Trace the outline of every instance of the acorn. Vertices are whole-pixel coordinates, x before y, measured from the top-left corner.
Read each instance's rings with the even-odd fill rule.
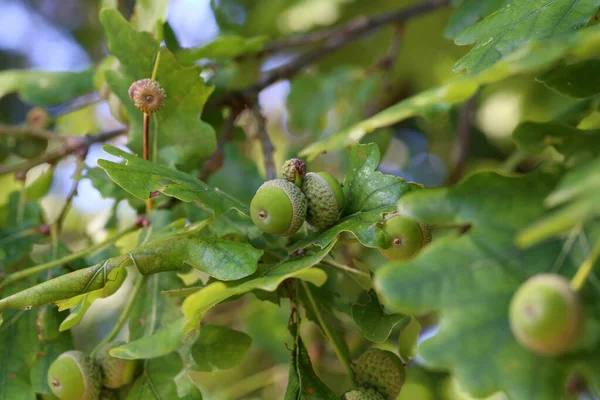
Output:
[[[511,300],[509,308],[509,319],[510,327],[515,338],[520,345],[540,355],[556,355],[564,353],[576,342],[583,330],[583,309],[582,304],[576,292],[572,290],[568,280],[562,276],[555,274],[539,274],[530,278],[518,288]]]
[[[380,253],[390,260],[407,260],[417,255],[422,247],[431,242],[431,231],[430,226],[401,215],[396,212],[389,214],[384,223],[382,229],[391,239],[391,244],[386,248],[379,248]]]
[[[343,399],[346,400],[386,400],[380,393],[373,389],[369,388],[358,388],[345,393]]]
[[[340,184],[332,175],[326,172],[322,172],[314,173],[310,172],[305,175],[302,185],[302,190],[307,198],[308,206],[306,220],[312,226],[318,229],[323,229],[332,225],[338,218],[344,206],[344,195]]]
[[[108,343],[99,350],[96,357],[97,364],[101,366],[103,373],[103,386],[112,389],[116,389],[126,385],[132,382],[134,378],[137,365],[137,361],[125,359],[117,358],[110,355],[109,351],[126,343],[118,340],[114,342]]]
[[[97,400],[99,396],[102,384],[102,377],[100,367],[93,362],[90,358],[80,351],[71,350],[61,354],[50,366],[48,372],[48,384],[53,394],[63,400]]]
[[[306,174],[306,166],[303,160],[297,158],[293,158],[288,160],[283,164],[281,172],[283,177],[290,182],[295,184],[300,187],[302,187],[303,178]]]
[[[28,112],[26,116],[26,122],[27,126],[36,129],[42,129],[40,130],[47,129],[51,124],[51,117],[45,109],[41,107],[32,107]]]
[[[306,217],[307,203],[307,199],[300,189],[294,184],[284,179],[275,179],[266,182],[258,189],[250,204],[250,209],[251,217],[254,223],[261,231],[281,236],[289,236],[295,233],[302,225]]]
[[[371,388],[375,390],[382,395],[384,399],[391,400],[395,400],[400,392],[405,380],[405,371],[403,363],[397,355],[389,351],[373,348],[366,350],[357,360],[355,365],[356,381],[360,387]]]
[[[129,95],[137,109],[144,113],[150,114],[159,111],[163,106],[167,96],[166,92],[158,82],[151,79],[144,79],[133,82],[128,91]]]

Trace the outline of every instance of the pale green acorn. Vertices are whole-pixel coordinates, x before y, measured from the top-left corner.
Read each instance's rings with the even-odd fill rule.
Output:
[[[383,231],[390,236],[391,240],[390,246],[386,248],[380,248],[379,250],[384,256],[390,260],[407,260],[417,255],[424,246],[431,242],[431,230],[429,226],[407,217],[400,215],[397,213],[391,213],[386,219],[382,227]]]
[[[92,359],[80,351],[71,350],[61,354],[50,366],[48,371],[47,380],[49,386],[53,394],[62,400],[97,400],[99,396],[102,385],[102,374],[99,366],[94,363]]]
[[[344,394],[344,400],[385,400],[384,396],[375,390],[370,388],[359,388],[350,391]]]
[[[110,355],[109,351],[126,343],[118,340],[114,342],[108,343],[99,350],[96,357],[96,362],[101,366],[103,373],[103,385],[108,388],[112,389],[116,389],[132,382],[134,378],[137,365],[137,361],[117,358]]]
[[[391,352],[375,348],[371,348],[366,351],[357,359],[355,367],[356,379],[359,386],[373,389],[380,393],[387,400],[395,400],[400,392],[405,380],[405,369],[399,357],[395,354]]]
[[[281,236],[289,236],[295,233],[302,225],[306,217],[307,205],[307,199],[300,189],[295,184],[283,179],[275,179],[266,182],[258,189],[250,204],[250,211],[252,220],[257,227],[264,232]]]
[[[326,172],[320,172],[316,173],[310,172],[305,175],[302,185],[302,190],[306,197],[308,204],[306,220],[310,225],[318,229],[323,229],[332,225],[338,218],[344,206],[344,195],[340,184],[332,175]]]

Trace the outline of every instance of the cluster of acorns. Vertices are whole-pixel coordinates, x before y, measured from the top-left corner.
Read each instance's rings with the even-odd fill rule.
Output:
[[[43,152],[46,150],[48,142],[47,139],[35,137],[21,137],[11,141],[5,138],[0,138],[0,162],[4,161],[13,152],[26,159],[32,159],[39,156]],[[26,123],[29,128],[37,129],[41,130],[45,129],[50,125],[51,119],[46,110],[40,107],[33,107],[28,113],[26,117]]]
[[[295,158],[285,162],[282,168],[283,179],[276,179],[268,181],[259,187],[250,205],[251,217],[255,225],[264,232],[280,236],[289,236],[297,232],[305,221],[316,229],[323,229],[332,225],[338,218],[344,206],[344,196],[342,188],[338,181],[328,172],[307,173],[305,164],[302,160]]]
[[[72,350],[61,354],[50,366],[47,377],[49,387],[54,395],[62,400],[112,400],[117,398],[115,390],[132,382],[135,376],[137,365],[136,360],[129,360],[112,357],[109,353],[110,350],[125,343],[116,341],[109,343],[101,348],[94,359],[80,351]]]
[[[405,370],[402,362],[397,355],[392,352],[375,348],[371,348],[364,352],[357,360],[354,368],[356,381],[359,387],[344,394],[344,400],[394,400],[398,397],[405,380]]]
[[[319,230],[324,229],[334,224],[338,219],[345,203],[344,193],[340,184],[332,175],[326,172],[311,172],[307,173],[305,164],[301,159],[294,158],[285,162],[282,168],[283,178],[276,179],[265,182],[257,191],[250,205],[251,218],[256,226],[264,232],[281,236],[289,236],[297,232],[305,221],[313,228]],[[421,248],[431,241],[431,231],[429,226],[395,212],[387,215],[382,225],[383,231],[389,235],[391,239],[388,247],[380,249],[381,253],[390,260],[406,260],[415,256]]]

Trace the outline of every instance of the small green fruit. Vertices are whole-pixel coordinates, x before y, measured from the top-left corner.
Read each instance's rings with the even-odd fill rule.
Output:
[[[53,394],[63,400],[97,400],[101,389],[102,379],[100,368],[87,356],[83,352],[72,350],[61,354],[50,366],[48,373],[48,384]]]
[[[372,348],[363,353],[357,360],[355,369],[357,382],[359,386],[374,389],[381,394],[388,400],[395,400],[400,392],[405,379],[405,370],[401,360],[397,355],[389,351]]]
[[[109,351],[126,343],[118,340],[114,342],[108,343],[99,350],[96,357],[96,362],[101,366],[103,373],[103,385],[108,388],[116,389],[132,382],[134,378],[137,365],[137,361],[117,358],[110,355]]]
[[[338,181],[330,174],[325,172],[311,173],[305,175],[302,185],[302,190],[306,196],[308,204],[307,214],[306,219],[309,224],[318,229],[322,229],[331,226],[338,218],[344,206],[344,196],[343,191]]]
[[[285,162],[282,167],[282,174],[285,179],[291,182],[300,187],[302,186],[303,179],[306,174],[306,166],[303,160],[297,158],[293,158]]]
[[[525,283],[521,285],[511,299],[509,310],[509,320],[511,329],[518,343],[524,347],[538,354],[545,355],[557,355],[565,352],[574,344],[582,332],[583,318],[582,306],[577,294],[571,288],[567,279],[559,275],[553,274],[539,274],[528,279]]]
[[[282,236],[289,236],[296,232],[301,226],[305,220],[307,207],[307,199],[300,189],[294,184],[283,179],[275,179],[266,182],[259,188],[251,202],[250,209],[252,219],[255,225],[264,232]]]
[[[383,396],[375,390],[370,388],[359,388],[348,392],[344,394],[344,400],[386,400]]]
[[[431,239],[430,227],[426,224],[422,224],[412,219],[396,214],[391,214],[382,226],[383,231],[391,237],[391,245],[387,248],[383,249],[379,249],[382,254],[390,260],[407,260],[415,256],[420,251],[422,247],[429,243]]]
[[[38,156],[46,150],[47,146],[47,140],[40,138],[28,137],[26,138],[20,138],[15,141],[15,147],[14,151],[20,156],[27,159],[32,159]]]

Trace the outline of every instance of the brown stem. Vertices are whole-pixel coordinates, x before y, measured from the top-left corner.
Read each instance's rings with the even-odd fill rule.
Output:
[[[454,169],[449,179],[450,184],[454,184],[458,182],[463,175],[469,151],[471,138],[473,112],[474,114],[476,103],[476,95],[473,95],[468,101],[464,103],[460,111],[457,131],[458,135],[454,145],[453,160]]]
[[[240,112],[238,109],[231,109],[229,114],[224,122],[221,133],[217,142],[216,150],[211,156],[206,159],[200,172],[198,178],[203,181],[207,181],[208,177],[217,171],[223,166],[224,154],[224,147],[226,142],[230,140],[233,134],[233,130],[235,123],[235,121]]]
[[[275,163],[273,158],[274,148],[267,131],[267,122],[261,111],[258,101],[255,97],[252,107],[252,111],[258,125],[258,138],[260,141],[263,154],[265,170],[267,179],[270,180],[274,179],[276,175]]]
[[[150,114],[144,112],[143,117],[143,158],[146,160],[150,159],[149,158],[149,120]]]
[[[69,136],[64,136],[65,144],[58,149],[50,152],[46,152],[35,158],[18,164],[2,167],[0,167],[0,176],[21,171],[26,171],[38,165],[45,163],[53,163],[66,156],[89,148],[92,144],[106,141],[126,133],[127,129],[123,128],[91,135],[87,135],[79,137]]]

